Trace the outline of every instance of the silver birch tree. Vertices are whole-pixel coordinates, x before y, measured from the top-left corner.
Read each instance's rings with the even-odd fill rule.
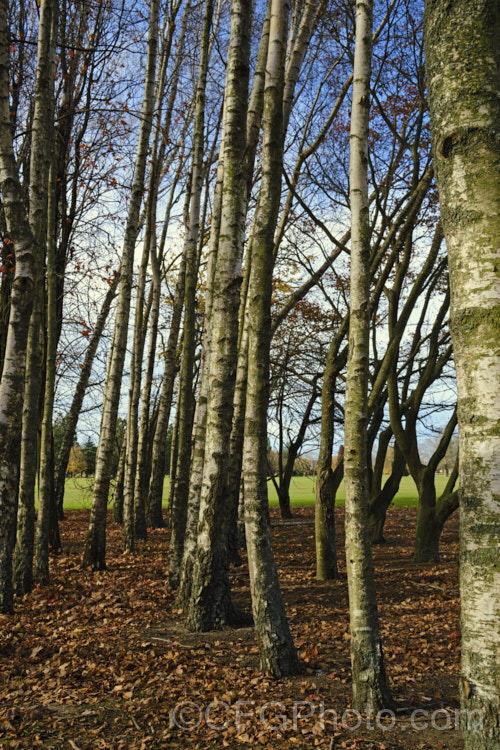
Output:
[[[43,249],[45,245],[48,166],[50,153],[48,146],[49,120],[52,109],[51,45],[53,13],[56,6],[55,0],[45,0],[41,3],[39,27],[31,160],[30,203],[30,223],[25,212],[25,197],[21,187],[13,149],[9,94],[9,41],[7,17],[8,3],[0,2],[0,182],[7,230],[14,246],[16,270],[11,296],[9,324],[0,385],[0,517],[2,521],[0,537],[0,612],[13,612],[12,554],[16,537],[22,406],[29,322],[43,261]]]
[[[457,376],[460,471],[460,575],[462,633],[462,662],[460,683],[463,733],[467,750],[492,750],[500,747],[500,549],[499,544],[500,506],[500,162],[500,4],[495,0],[457,0],[451,5],[427,0],[425,14],[426,71],[429,94],[432,139],[444,234],[447,242],[451,293],[451,327]]]
[[[252,5],[248,0],[234,0],[231,7],[230,36],[227,62],[223,121],[224,173],[217,262],[214,277],[210,362],[208,370],[207,419],[206,436],[196,552],[194,556],[190,599],[186,608],[186,624],[192,630],[207,630],[229,624],[234,614],[231,601],[227,568],[227,546],[225,512],[225,479],[228,465],[238,338],[238,311],[240,294],[244,232],[247,201],[247,177],[245,151],[246,141],[246,126]]]
[[[203,185],[204,132],[205,112],[206,84],[210,50],[210,35],[213,13],[213,0],[206,0],[203,22],[197,84],[193,139],[194,147],[191,175],[191,191],[189,211],[189,221],[186,237],[186,259],[183,342],[179,392],[179,428],[177,466],[171,509],[172,531],[169,554],[169,581],[171,588],[177,588],[179,584],[186,526],[189,489],[189,477],[191,461],[191,447],[193,400],[193,373],[195,346],[196,287],[198,271],[198,241],[199,237],[201,197]]]
[[[126,346],[130,308],[134,253],[139,227],[139,216],[144,190],[147,156],[153,116],[156,62],[158,42],[159,0],[152,0],[149,19],[148,48],[144,94],[133,182],[124,240],[121,267],[120,287],[117,306],[113,344],[108,366],[103,397],[103,408],[98,449],[97,453],[93,499],[90,522],[86,540],[82,564],[97,570],[105,569],[106,533],[106,518],[110,479],[110,459],[112,454]]]
[[[243,459],[245,522],[253,613],[260,656],[261,669],[279,677],[299,673],[299,663],[285,614],[270,537],[267,488],[267,417],[271,329],[270,320],[274,239],[281,193],[281,184],[284,74],[289,4],[287,0],[272,0],[269,42],[264,96],[262,178],[256,212],[257,219],[252,250],[252,262],[248,293],[248,376]]]
[[[379,631],[373,562],[369,537],[368,517],[367,422],[370,306],[369,272],[370,240],[368,180],[368,138],[372,44],[373,0],[356,0],[356,35],[351,120],[350,149],[351,262],[349,340],[345,405],[345,487],[346,561],[348,580],[351,639],[351,656],[354,710],[372,713],[393,706],[385,671]]]

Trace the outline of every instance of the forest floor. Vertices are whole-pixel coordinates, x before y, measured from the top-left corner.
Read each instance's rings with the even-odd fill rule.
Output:
[[[168,530],[152,530],[134,556],[121,553],[121,528],[109,521],[107,571],[94,574],[80,570],[80,561],[89,515],[87,511],[70,511],[61,526],[64,551],[51,560],[51,584],[17,600],[14,616],[0,616],[0,748],[62,748],[66,750],[178,748],[341,748],[356,750],[457,750],[464,747],[458,730],[459,614],[458,579],[458,514],[448,521],[442,536],[442,564],[416,565],[411,559],[415,520],[415,508],[391,508],[386,531],[388,543],[374,550],[382,637],[387,669],[399,709],[393,714],[372,718],[349,711],[351,696],[346,572],[343,556],[343,509],[338,509],[340,580],[322,583],[315,580],[313,508],[294,508],[295,522],[280,524],[277,510],[272,510],[273,538],[287,613],[304,672],[298,677],[280,681],[259,673],[258,652],[252,627],[201,634],[188,633],[182,626],[182,615],[166,583]],[[250,597],[246,565],[230,570],[235,602],[250,612]]]

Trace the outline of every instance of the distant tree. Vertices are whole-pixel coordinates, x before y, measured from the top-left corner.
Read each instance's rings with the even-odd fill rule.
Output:
[[[65,432],[68,419],[67,415],[58,414],[60,415],[55,416],[53,422],[53,430],[54,452],[56,457],[59,453]],[[77,437],[75,433],[74,437],[74,441],[77,441]]]
[[[437,471],[441,473],[445,473],[447,477],[452,471],[458,455],[458,436],[454,435],[451,439],[444,457],[439,463]],[[423,457],[426,461],[431,457],[438,445],[441,437],[440,435],[426,439],[422,452]]]
[[[312,461],[304,456],[299,455],[295,460],[293,473],[297,476],[309,476],[313,474],[313,465]]]
[[[91,475],[94,474],[95,468],[95,463],[97,448],[92,439],[88,438],[83,448],[83,454],[87,465],[86,469],[87,473]]]
[[[84,452],[81,446],[76,442],[71,449],[70,456],[68,464],[67,471],[70,475],[81,474],[87,471],[87,463]]]

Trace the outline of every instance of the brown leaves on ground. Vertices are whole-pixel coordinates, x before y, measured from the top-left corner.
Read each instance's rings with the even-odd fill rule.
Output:
[[[64,553],[51,560],[51,584],[17,600],[15,616],[0,616],[0,747],[135,750],[162,748],[346,748],[353,750],[463,748],[458,729],[459,609],[457,571],[457,517],[450,519],[443,534],[441,565],[418,565],[411,562],[411,544],[415,523],[414,509],[391,508],[387,531],[388,544],[375,549],[381,627],[387,668],[400,709],[394,717],[357,715],[350,711],[349,629],[345,567],[341,554],[339,581],[319,582],[315,580],[313,509],[295,509],[296,522],[273,526],[273,538],[290,624],[303,666],[303,675],[289,680],[275,680],[259,672],[258,652],[252,627],[194,635],[185,631],[175,597],[167,588],[168,530],[151,530],[135,556],[121,554],[121,527],[109,523],[107,572],[91,574],[79,568],[89,514],[71,511],[62,525]],[[250,612],[248,574],[244,566],[230,570],[236,604]],[[342,526],[343,510],[338,510],[338,528]],[[339,533],[339,549],[343,548],[343,535]],[[275,510],[272,521],[280,523]]]

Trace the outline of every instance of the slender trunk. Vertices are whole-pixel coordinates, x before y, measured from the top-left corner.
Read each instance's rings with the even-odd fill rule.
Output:
[[[170,467],[169,482],[168,507],[168,527],[171,528],[172,524],[172,514],[173,502],[172,502],[175,485],[177,466],[178,446],[179,424],[179,402],[177,402],[173,425],[173,429],[169,460]]]
[[[149,141],[152,125],[155,77],[158,36],[159,0],[152,0],[150,10],[147,64],[143,105],[133,182],[123,248],[119,296],[115,322],[114,343],[106,377],[103,399],[103,409],[96,463],[93,500],[90,520],[82,563],[85,567],[90,566],[95,570],[105,569],[106,535],[106,522],[110,477],[110,460],[112,455],[127,338],[133,270],[133,259],[138,230],[140,209],[143,195]]]
[[[148,525],[159,528],[166,526],[163,516],[162,506],[166,459],[166,441],[170,417],[175,379],[177,371],[177,350],[185,293],[186,257],[187,243],[185,243],[181,264],[178,274],[173,302],[172,315],[169,334],[164,356],[165,363],[158,409],[158,415],[153,438],[151,464],[151,476],[146,503],[146,520]],[[173,95],[176,90],[181,62],[180,52],[185,34],[190,4],[187,3],[180,29],[178,53],[175,64],[171,91],[165,119],[164,130],[169,130],[174,103]],[[160,246],[160,254],[166,238],[166,229],[168,225],[173,191],[167,208]],[[185,224],[187,226],[189,205],[190,187],[188,187],[184,210]],[[176,469],[170,463],[171,493],[175,487],[171,477]],[[161,163],[165,140],[162,140],[158,162]]]
[[[335,360],[337,349],[334,340],[330,346],[325,369],[322,391],[322,407],[320,445],[317,468],[316,489],[315,518],[316,568],[316,579],[321,580],[330,580],[338,577],[338,570],[335,537],[335,495],[333,491],[333,478],[332,461],[334,430],[335,399],[337,370]]]
[[[213,292],[212,330],[208,387],[206,440],[199,515],[197,547],[194,560],[190,600],[187,607],[186,623],[191,630],[206,630],[226,625],[234,618],[227,567],[227,539],[225,513],[225,480],[228,466],[238,339],[238,313],[244,231],[247,200],[247,177],[245,159],[246,134],[245,129],[248,89],[250,40],[252,5],[248,0],[234,0],[231,7],[230,37],[228,53],[223,115],[224,175],[219,244]]]
[[[165,472],[165,462],[166,442],[176,371],[176,352],[183,306],[185,277],[185,261],[184,256],[178,275],[169,334],[165,355],[165,364],[158,409],[158,416],[153,441],[151,481],[149,488],[147,503],[147,524],[157,528],[165,527],[165,523],[163,519],[162,506],[163,491]]]
[[[33,584],[33,567],[35,524],[35,490],[38,467],[39,445],[39,415],[42,361],[41,322],[43,301],[41,284],[37,284],[30,322],[26,353],[26,359],[20,464],[19,492],[16,541],[13,564],[13,583],[16,594],[21,595],[31,591]]]
[[[349,341],[345,406],[345,485],[346,561],[348,580],[351,637],[351,655],[354,710],[373,713],[394,707],[385,671],[379,629],[373,562],[368,528],[367,435],[368,372],[369,354],[369,316],[370,312],[369,277],[370,235],[367,171],[368,163],[368,138],[372,41],[372,24],[373,4],[371,0],[358,0],[356,4],[356,35],[350,145],[351,250],[351,265]]]
[[[76,428],[81,408],[88,384],[96,352],[107,321],[111,305],[115,297],[119,281],[119,272],[114,278],[107,292],[86,352],[67,418],[64,434],[56,460],[56,464],[54,474],[55,500],[59,513],[59,518],[62,518],[66,470],[68,464],[70,452],[73,445]]]
[[[222,202],[223,172],[223,160],[219,159],[211,225],[209,252],[207,264],[207,281],[201,363],[200,385],[196,407],[194,436],[189,484],[188,510],[181,573],[178,596],[181,606],[187,606],[191,593],[192,567],[196,549],[200,501],[204,462],[209,375],[211,340],[211,327],[213,300],[214,279],[219,238]]]
[[[44,115],[46,132],[45,141],[48,151],[47,166],[44,228],[45,232],[46,262],[45,294],[46,307],[45,381],[41,411],[40,470],[39,474],[38,513],[35,539],[34,562],[34,579],[41,584],[47,584],[49,580],[49,546],[52,539],[54,551],[60,551],[61,546],[57,514],[55,510],[53,487],[53,444],[52,427],[55,381],[55,368],[57,343],[55,255],[56,247],[56,173],[54,127],[53,119],[55,110],[54,85],[56,71],[54,62],[58,24],[58,5],[56,1],[52,7],[50,45],[46,69],[43,75],[49,75],[50,87],[47,97],[46,110]]]
[[[193,373],[195,345],[196,286],[198,270],[198,245],[201,196],[203,185],[204,132],[206,85],[209,57],[210,32],[213,14],[213,0],[205,0],[205,4],[197,85],[194,130],[194,148],[192,168],[189,224],[187,236],[184,317],[184,332],[179,393],[179,429],[177,467],[174,490],[172,497],[172,532],[169,555],[169,583],[172,590],[179,587],[187,517],[191,455],[193,397]]]
[[[40,531],[46,544],[45,572],[36,569],[35,579],[42,583],[48,582],[48,544],[50,495],[46,496],[47,504],[43,508],[40,499],[40,491],[36,540],[33,544],[34,524],[35,485],[40,456],[40,423],[45,399],[41,399],[43,383],[43,323],[44,289],[43,270],[45,249],[53,238],[48,239],[48,202],[50,171],[50,155],[53,144],[53,118],[54,106],[53,97],[54,69],[53,65],[56,27],[56,3],[44,4],[39,31],[39,59],[37,67],[37,86],[30,167],[30,226],[38,244],[36,297],[30,321],[29,349],[25,380],[25,407],[23,411],[23,431],[21,449],[20,501],[18,515],[18,526],[14,564],[16,592],[25,592],[31,589],[33,555],[40,559]]]
[[[240,564],[238,523],[241,500],[240,495],[246,400],[247,373],[248,336],[246,316],[247,293],[251,266],[251,238],[246,253],[244,274],[241,293],[239,315],[238,356],[235,385],[233,418],[231,434],[229,468],[227,478],[228,508],[228,539],[230,563]],[[269,2],[263,26],[247,113],[247,137],[246,158],[247,180],[247,197],[250,198],[254,176],[255,161],[259,138],[262,117],[264,96],[265,72],[268,53],[271,4]]]
[[[153,299],[152,304],[150,326],[150,338],[144,378],[141,387],[142,394],[141,399],[141,414],[138,437],[137,463],[134,492],[134,525],[136,538],[146,539],[147,520],[146,516],[147,482],[147,468],[150,458],[148,441],[150,420],[149,413],[154,367],[156,356],[156,347],[160,306],[161,281],[154,239],[151,248],[151,263],[153,275],[152,290]]]
[[[264,104],[262,162],[262,179],[256,210],[256,230],[253,235],[252,260],[248,296],[249,323],[248,328],[248,378],[245,421],[245,436],[243,461],[246,535],[253,613],[260,656],[261,669],[278,677],[299,673],[300,666],[285,614],[271,542],[267,490],[267,419],[271,330],[272,269],[274,264],[273,241],[279,210],[283,148],[283,99],[285,55],[289,6],[287,0],[272,0],[269,49],[266,69]]]
[[[49,539],[51,535],[54,542],[54,551],[60,551],[60,541],[57,516],[55,509],[53,487],[53,450],[52,423],[54,399],[56,350],[57,344],[56,317],[55,258],[55,222],[56,204],[54,169],[55,165],[53,157],[49,173],[47,245],[46,277],[47,291],[47,335],[42,429],[41,434],[38,514],[35,543],[35,554],[34,577],[38,583],[47,584],[49,579]]]
[[[129,394],[127,416],[126,445],[123,491],[123,528],[124,550],[132,553],[135,549],[134,497],[138,441],[138,424],[142,371],[142,366],[146,328],[146,311],[145,304],[147,264],[150,253],[151,233],[154,229],[148,220],[146,231],[137,287],[134,323],[134,329],[130,371]],[[150,193],[147,201],[154,200]]]
[[[125,434],[122,447],[120,453],[118,467],[113,490],[112,504],[113,508],[113,521],[119,524],[123,524],[123,497],[124,481],[126,452],[126,436]]]
[[[242,333],[238,350],[238,359],[235,385],[234,406],[234,411],[232,424],[230,450],[230,458],[227,482],[229,523],[228,524],[228,541],[230,556],[230,563],[240,564],[239,547],[239,536],[237,531],[240,503],[240,494],[243,452],[247,383],[248,359],[248,329],[245,323]]]
[[[382,487],[370,497],[369,512],[369,518],[372,544],[382,544],[386,542],[384,535],[384,529],[387,511],[398,491],[402,477],[407,473],[405,460],[396,443],[394,447],[394,459],[392,464],[391,473]]]
[[[40,263],[41,248],[28,223],[25,211],[25,197],[21,188],[13,149],[9,99],[9,35],[7,19],[7,4],[0,4],[0,183],[7,230],[15,252],[15,273],[11,297],[9,324],[0,385],[0,613],[13,612],[12,556],[16,535],[16,518],[17,514],[22,411],[28,330]],[[32,158],[37,166],[32,175],[32,194],[30,219],[38,226],[43,224],[45,186],[48,170],[42,166],[49,152],[46,142],[47,128],[46,117],[51,83],[49,54],[53,6],[52,0],[41,2],[39,28],[38,53],[32,145]]]

